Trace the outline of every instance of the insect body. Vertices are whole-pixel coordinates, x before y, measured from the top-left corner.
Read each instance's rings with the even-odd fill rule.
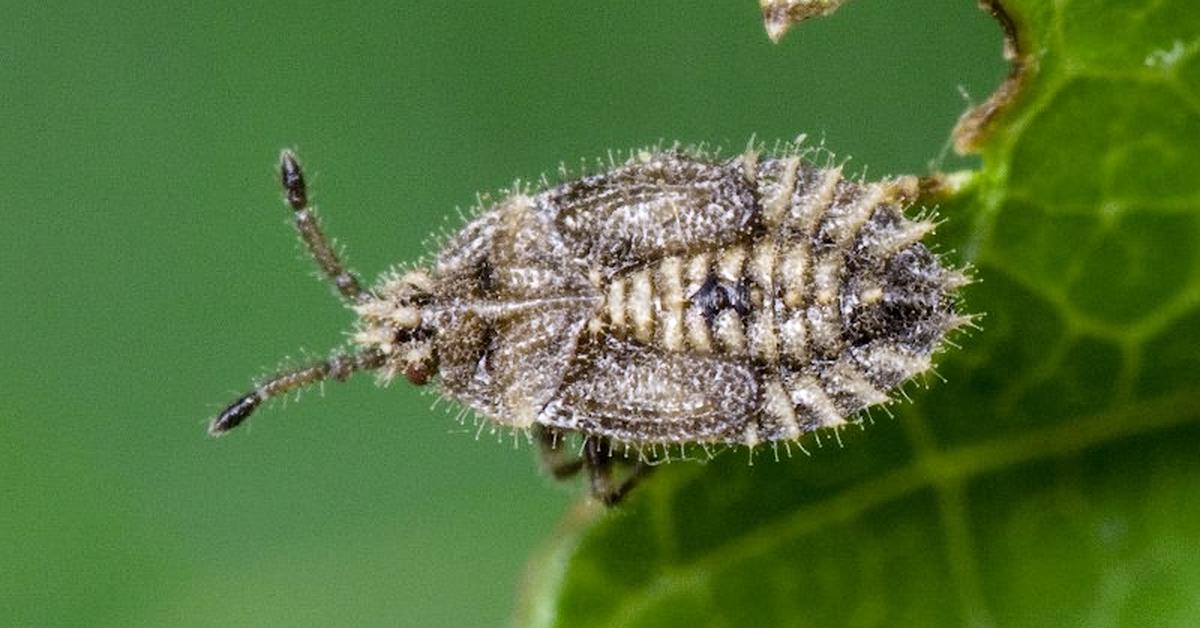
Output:
[[[640,459],[627,480],[614,484],[610,470],[615,445],[718,443],[749,445],[792,440],[814,430],[844,426],[863,408],[885,402],[896,386],[925,370],[946,332],[970,321],[955,310],[957,288],[969,281],[961,272],[944,267],[921,241],[935,223],[904,218],[902,210],[916,192],[913,178],[870,183],[845,179],[839,168],[819,168],[792,154],[762,159],[755,151],[721,162],[676,151],[640,153],[621,166],[533,193],[515,193],[484,210],[446,242],[428,267],[389,275],[368,291],[342,265],[315,224],[298,164],[289,152],[282,154],[281,177],[302,239],[359,316],[352,352],[274,377],[227,407],[209,427],[217,435],[239,425],[263,400],[310,383],[370,370],[386,382],[401,374],[417,385],[435,378],[441,392],[498,425],[532,429],[542,442],[557,476],[588,468],[596,494],[609,503],[619,500],[647,467]],[[581,434],[585,443],[582,460],[566,460],[555,444],[566,434]]]

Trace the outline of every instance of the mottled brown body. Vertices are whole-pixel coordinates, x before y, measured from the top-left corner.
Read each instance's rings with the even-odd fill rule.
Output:
[[[920,241],[934,223],[906,219],[901,211],[916,187],[911,178],[869,183],[844,179],[839,168],[818,168],[795,155],[761,160],[754,151],[721,163],[678,152],[647,152],[614,169],[532,194],[515,194],[486,209],[443,245],[432,267],[387,278],[356,308],[362,318],[355,339],[365,353],[382,356],[382,376],[437,374],[441,392],[498,424],[520,428],[541,427],[629,444],[720,443],[747,444],[795,439],[809,431],[843,426],[865,407],[885,402],[896,385],[930,368],[930,358],[947,331],[970,320],[955,311],[956,289],[968,280],[959,272],[944,268]]]
[[[279,173],[298,233],[320,268],[358,315],[353,350],[276,374],[228,405],[210,424],[210,434],[221,435],[243,423],[264,401],[306,386],[372,370],[385,382],[401,375],[418,386],[435,381],[441,392],[495,424],[534,433],[549,472],[563,478],[587,469],[593,495],[610,505],[619,502],[648,471],[658,445],[787,443],[817,429],[840,429],[866,407],[886,402],[897,385],[930,368],[930,358],[948,331],[971,321],[955,311],[956,291],[968,278],[942,266],[921,241],[934,223],[904,218],[902,210],[917,187],[911,178],[871,183],[844,179],[839,168],[819,168],[792,153],[763,159],[754,151],[723,161],[678,151],[639,153],[625,164],[533,193],[515,193],[485,209],[444,243],[429,267],[388,275],[369,291],[345,266],[321,230],[295,156],[284,150]],[[639,452],[623,479],[613,476],[615,452],[622,444]],[[578,458],[565,453],[561,440],[572,433],[583,437]]]

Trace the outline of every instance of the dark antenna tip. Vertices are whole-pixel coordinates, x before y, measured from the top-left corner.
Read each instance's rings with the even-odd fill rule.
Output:
[[[262,401],[257,392],[253,392],[245,395],[227,406],[210,424],[208,428],[209,435],[214,437],[221,436],[239,425],[246,420]]]
[[[308,203],[305,183],[301,168],[292,151],[285,149],[281,151],[280,162],[280,169],[281,183],[284,188],[287,200],[293,210],[298,211],[306,207]]]

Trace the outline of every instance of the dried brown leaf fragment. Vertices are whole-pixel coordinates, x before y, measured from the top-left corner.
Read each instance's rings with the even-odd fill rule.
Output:
[[[769,37],[773,42],[778,43],[791,27],[795,23],[811,18],[830,14],[842,5],[847,0],[760,0],[760,5],[766,30]]]

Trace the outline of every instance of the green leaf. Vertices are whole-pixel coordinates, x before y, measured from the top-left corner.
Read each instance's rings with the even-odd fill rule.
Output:
[[[976,266],[981,281],[964,291],[968,311],[987,313],[983,331],[959,340],[964,348],[945,353],[938,368],[946,380],[915,391],[893,419],[877,412],[866,429],[808,443],[810,454],[765,451],[749,464],[746,455],[726,454],[704,464],[667,464],[616,512],[577,515],[531,567],[522,620],[531,625],[592,626],[807,625],[1043,625],[1122,624],[1195,625],[1200,622],[1200,316],[1200,14],[1192,0],[1007,0],[1025,72],[1013,80],[999,107],[976,121],[982,130],[962,143],[979,148],[984,166],[940,206],[948,222],[939,235],[941,248]]]

